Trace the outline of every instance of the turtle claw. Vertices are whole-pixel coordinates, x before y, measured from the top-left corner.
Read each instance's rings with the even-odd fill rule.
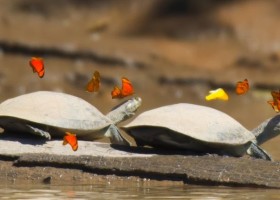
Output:
[[[252,141],[250,148],[247,150],[248,154],[256,158],[262,159],[270,161],[273,161],[273,158],[264,150],[256,144],[253,142]]]
[[[49,140],[51,139],[51,137],[50,133],[47,132],[42,130],[42,129],[37,128],[30,125],[25,125],[28,126],[32,131],[31,132],[36,135],[38,135],[45,138]]]
[[[115,125],[111,125],[108,129],[105,134],[106,137],[109,137],[112,144],[121,145],[130,146],[130,143],[123,137],[122,136],[119,131],[117,127]]]

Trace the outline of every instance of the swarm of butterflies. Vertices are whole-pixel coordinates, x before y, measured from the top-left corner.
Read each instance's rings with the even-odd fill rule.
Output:
[[[208,92],[211,93],[204,98],[208,101],[216,99],[225,100],[226,102],[229,98],[228,95],[222,88],[218,88],[218,89],[210,91]],[[274,111],[278,113],[280,110],[280,90],[278,91],[271,91],[271,94],[273,99],[268,101],[266,102],[271,105]],[[238,81],[236,84],[236,86],[235,91],[237,95],[242,95],[248,92],[249,88],[249,83],[247,79],[242,80],[244,81]]]
[[[122,77],[122,88],[115,86],[111,92],[112,99],[118,98],[120,99],[134,94],[133,86],[129,79]],[[34,73],[37,73],[40,78],[44,77],[45,72],[43,59],[38,57],[32,57],[29,63]],[[213,90],[209,91],[209,95],[204,98],[208,101],[215,100],[222,100],[226,101],[229,100],[229,97],[225,90],[220,88]],[[91,79],[86,86],[86,92],[98,92],[100,87],[100,73],[97,71],[95,71]],[[77,139],[76,134],[71,133],[67,131],[63,139],[63,145],[69,144],[72,148],[75,152],[78,148],[78,143]],[[238,95],[243,95],[248,92],[250,88],[248,80],[244,79],[243,81],[239,81],[236,83],[235,92]],[[271,94],[273,99],[268,101],[267,101],[277,113],[280,111],[280,90],[278,91],[272,91]]]
[[[116,86],[113,89],[111,93],[112,99],[120,98],[119,99],[135,94],[134,93],[134,91],[133,86],[129,79],[128,79],[124,77],[122,79],[122,87],[120,88]],[[36,57],[32,57],[29,62],[29,64],[31,67],[34,73],[37,73],[40,78],[43,78],[45,73],[44,62],[42,58]],[[95,71],[91,79],[88,83],[85,88],[87,92],[98,92],[100,87],[100,73],[97,71]],[[77,151],[78,147],[78,141],[76,135],[77,134],[69,133],[71,132],[66,132],[64,137],[63,140],[63,145],[65,145],[69,144],[72,148],[73,151]]]

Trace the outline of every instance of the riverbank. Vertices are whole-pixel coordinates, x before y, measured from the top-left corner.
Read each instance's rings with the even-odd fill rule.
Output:
[[[19,182],[26,181],[32,183],[59,184],[63,182],[69,184],[91,184],[100,181],[115,181],[135,182],[144,182],[148,180],[152,183],[157,183],[161,182],[170,184],[209,185],[241,186],[246,187],[257,187],[280,188],[280,163],[267,161],[245,157],[239,158],[229,157],[214,155],[193,155],[189,152],[169,151],[156,150],[149,148],[126,147],[120,146],[112,146],[106,143],[79,141],[79,151],[73,152],[69,146],[63,146],[61,141],[50,141],[40,144],[34,144],[34,140],[28,139],[20,139],[19,141],[5,140],[0,140],[0,160],[1,165],[0,172],[0,180],[8,182]]]

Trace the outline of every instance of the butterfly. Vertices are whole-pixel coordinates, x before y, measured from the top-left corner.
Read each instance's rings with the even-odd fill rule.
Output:
[[[277,93],[277,91],[272,91],[271,94],[273,98],[274,99],[266,102],[269,103],[271,105],[275,112],[279,112],[280,110],[280,89]]]
[[[131,95],[135,92],[134,91],[132,84],[127,78],[123,77],[122,80],[122,87],[121,89],[118,87],[116,85],[111,93],[111,95],[113,99],[116,98],[123,98],[127,96]]]
[[[93,75],[91,80],[88,83],[86,87],[86,91],[91,92],[95,92],[99,91],[100,83],[100,73],[97,71],[95,71]]]
[[[37,73],[40,78],[42,78],[43,77],[45,72],[44,67],[44,63],[42,58],[36,57],[32,57],[30,61],[29,60],[29,64],[32,68],[34,73]]]
[[[63,139],[63,145],[69,144],[72,148],[73,151],[77,151],[78,147],[78,143],[77,139],[76,134],[73,134],[69,132],[66,132],[66,134]]]
[[[236,89],[235,90],[236,94],[241,95],[246,93],[249,89],[249,83],[247,79],[244,79],[244,81],[238,81],[236,85]]]
[[[229,98],[227,94],[222,88],[218,88],[218,89],[210,91],[208,92],[211,93],[204,98],[208,101],[216,99],[225,100],[226,102]]]

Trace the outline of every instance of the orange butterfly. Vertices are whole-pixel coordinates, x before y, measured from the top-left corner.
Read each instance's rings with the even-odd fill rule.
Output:
[[[73,134],[69,132],[66,132],[66,134],[63,139],[63,145],[64,145],[68,144],[72,147],[73,151],[77,151],[78,147],[78,143],[77,139],[76,134]]]
[[[113,99],[116,98],[123,98],[127,96],[132,95],[134,92],[132,84],[127,78],[123,77],[122,80],[122,87],[121,89],[118,87],[116,85],[111,93]]]
[[[247,79],[244,79],[244,81],[241,81],[237,82],[236,87],[236,91],[235,89],[236,94],[241,95],[246,93],[249,89],[249,83]]]
[[[100,73],[97,71],[95,71],[93,75],[91,80],[88,83],[86,89],[86,91],[91,92],[97,92],[99,90],[100,84]]]
[[[35,72],[39,74],[37,75],[41,78],[43,77],[45,72],[44,67],[44,63],[42,58],[36,57],[32,57],[30,61],[29,60],[29,65],[32,67],[34,74]]]
[[[280,110],[280,89],[277,93],[277,91],[272,91],[271,94],[273,98],[273,100],[267,101],[272,107],[273,108],[275,112],[279,112]]]

